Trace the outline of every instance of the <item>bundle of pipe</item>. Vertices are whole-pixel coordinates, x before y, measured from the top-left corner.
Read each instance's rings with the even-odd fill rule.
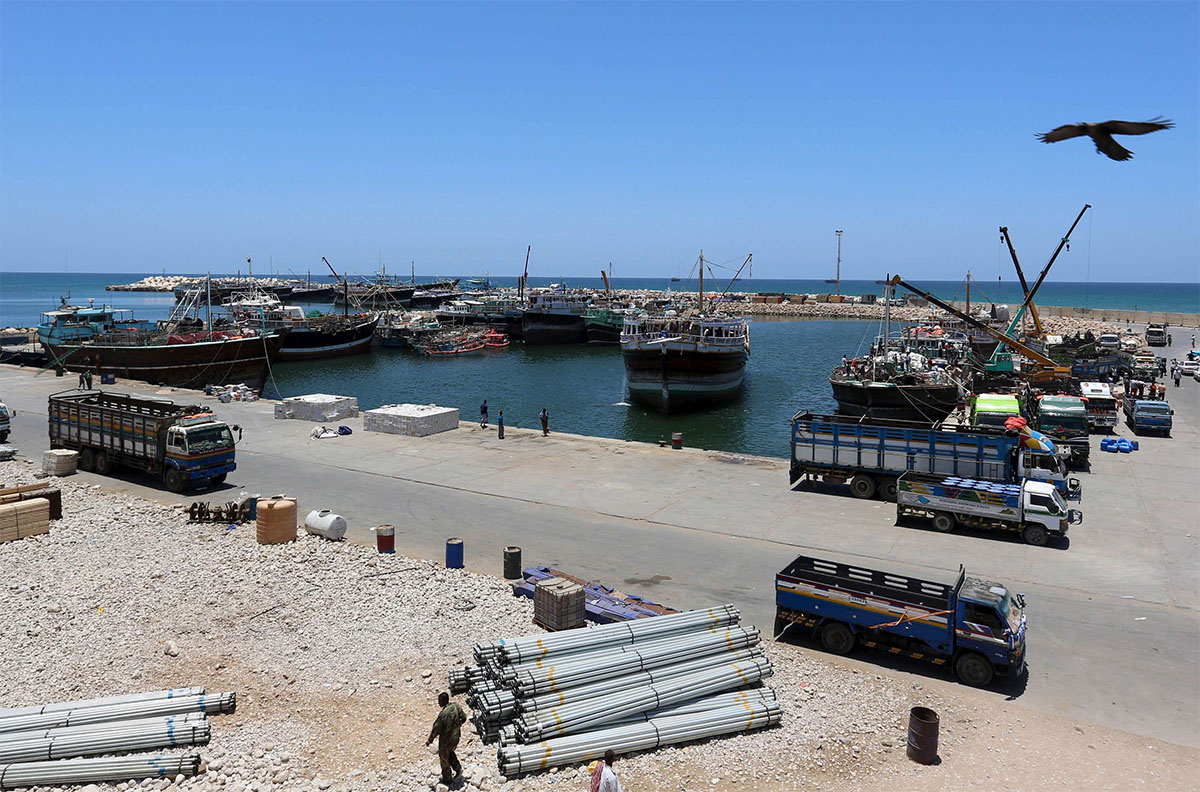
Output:
[[[91,732],[80,726],[61,731],[68,733],[22,739],[11,739],[0,742],[0,762],[31,762],[127,751],[202,745],[207,744],[210,737],[210,727],[206,718],[184,723],[175,723],[167,719],[116,722],[122,728],[113,728],[106,724],[97,724]]]
[[[633,716],[628,716],[605,724],[605,729],[672,715],[690,714],[737,705],[756,706],[776,702],[776,696],[772,689],[765,688],[752,688],[731,692],[721,693],[660,709],[653,710]],[[512,723],[499,730],[498,743],[503,746],[521,743],[517,723]]]
[[[210,714],[232,712],[236,707],[236,692],[219,694],[205,694],[147,700],[139,700],[99,706],[87,706],[87,702],[74,703],[71,707],[32,714],[17,715],[0,720],[0,733],[70,726],[198,712]]]
[[[121,721],[115,721],[78,726],[55,727],[16,732],[0,733],[0,747],[9,742],[38,738],[67,736],[76,734],[97,733],[104,731],[118,731],[134,726],[141,726],[154,724],[184,726],[206,721],[206,715],[202,713],[187,713],[187,714],[167,716],[163,717]]]
[[[543,770],[549,767],[586,761],[600,757],[609,749],[619,754],[652,749],[661,746],[774,725],[781,720],[781,710],[777,702],[765,702],[758,705],[738,705],[699,713],[661,717],[637,723],[584,732],[528,745],[513,745],[498,748],[498,761],[501,772],[507,775]]]
[[[113,696],[88,700],[72,701],[5,709],[0,709],[0,721],[13,717],[76,709],[90,708],[158,699],[167,699],[197,696],[205,694],[205,688],[200,686],[185,688],[169,689]]]
[[[707,696],[719,692],[758,682],[772,672],[770,662],[763,658],[748,662],[726,664],[654,684],[637,687],[607,696],[559,706],[542,712],[525,714],[516,719],[517,733],[522,742],[530,743],[548,736],[556,737],[593,728],[630,716]]]
[[[201,758],[199,754],[174,755],[158,754],[141,754],[127,756],[0,764],[0,789],[4,790],[40,786],[60,786],[148,778],[172,778],[178,775],[190,776],[199,773]]]

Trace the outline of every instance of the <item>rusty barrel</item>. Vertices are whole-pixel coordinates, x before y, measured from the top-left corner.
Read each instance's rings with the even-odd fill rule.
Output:
[[[378,554],[394,554],[395,539],[394,538],[394,525],[380,525],[375,528]]]
[[[928,707],[911,707],[909,721],[906,753],[911,760],[923,764],[932,764],[937,760],[939,725],[939,715]]]
[[[510,580],[522,578],[522,552],[520,546],[505,546],[503,553],[503,570],[504,578]]]
[[[682,433],[672,433],[671,445],[673,449],[683,449],[683,437]]]

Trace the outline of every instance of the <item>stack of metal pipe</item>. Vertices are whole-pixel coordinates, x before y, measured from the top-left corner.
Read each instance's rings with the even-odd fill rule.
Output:
[[[451,691],[466,691],[476,727],[485,742],[499,741],[498,763],[503,774],[513,775],[596,758],[609,749],[624,752],[773,725],[782,717],[773,692],[761,684],[773,671],[769,660],[764,656],[758,629],[739,626],[740,613],[731,604],[717,607],[600,626],[477,644],[473,655],[477,664],[450,671]]]
[[[203,687],[191,687],[0,710],[0,789],[124,780],[194,774],[200,766],[199,754],[173,755],[146,754],[83,759],[100,754],[203,745],[209,741],[212,732],[206,715],[233,711],[236,707],[236,693],[206,694]]]

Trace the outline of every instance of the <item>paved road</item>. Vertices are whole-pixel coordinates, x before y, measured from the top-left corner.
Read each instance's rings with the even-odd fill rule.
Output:
[[[1095,437],[1093,471],[1083,475],[1085,524],[1074,528],[1068,544],[1036,549],[989,535],[947,535],[895,524],[894,506],[854,500],[837,487],[787,488],[786,462],[699,451],[671,451],[643,445],[510,429],[506,441],[472,428],[430,438],[401,438],[357,431],[351,437],[319,442],[307,438],[311,425],[272,419],[270,403],[220,405],[221,415],[247,428],[237,471],[222,492],[203,497],[224,501],[239,489],[299,495],[302,508],[331,507],[348,517],[356,540],[367,541],[371,524],[396,524],[398,550],[422,557],[441,557],[446,536],[465,537],[469,567],[498,575],[503,546],[521,544],[526,562],[552,565],[684,608],[731,600],[764,629],[773,623],[773,574],[801,551],[823,550],[858,556],[873,566],[954,569],[960,564],[1028,595],[1030,676],[1023,687],[996,689],[996,700],[1091,721],[1189,746],[1200,747],[1200,541],[1200,383],[1190,379],[1168,393],[1176,412],[1173,438],[1141,438],[1141,451],[1128,455],[1100,454]],[[35,456],[46,446],[44,396],[65,382],[0,366],[0,396],[17,409],[13,440]],[[80,476],[171,503],[180,500],[135,474],[116,480]],[[939,674],[924,666],[899,664],[895,672],[923,679]],[[847,661],[865,666],[886,660],[868,653]],[[786,454],[787,431],[780,421],[781,454]]]

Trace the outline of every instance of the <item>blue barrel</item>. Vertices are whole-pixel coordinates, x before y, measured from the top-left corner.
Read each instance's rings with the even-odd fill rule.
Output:
[[[1132,450],[1132,448],[1129,440],[1122,438],[1117,443],[1117,450],[1121,453],[1130,453]]]
[[[1136,440],[1129,440],[1130,445],[1133,452],[1139,450],[1139,442]]]
[[[1115,448],[1116,438],[1106,437],[1101,439],[1100,447],[1103,452],[1112,452],[1116,450]]]
[[[446,546],[446,555],[445,566],[449,569],[461,569],[464,565],[464,547],[462,539],[456,537],[447,539]]]

